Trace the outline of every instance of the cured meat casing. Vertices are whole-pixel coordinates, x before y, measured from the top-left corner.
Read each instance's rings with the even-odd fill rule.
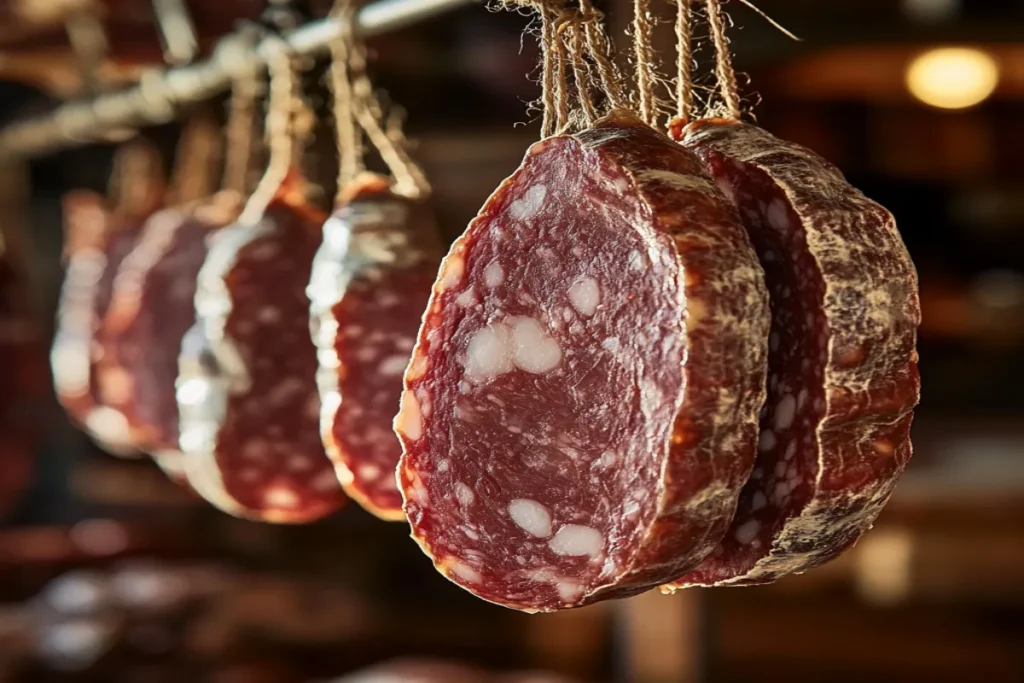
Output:
[[[849,185],[838,169],[805,148],[781,140],[753,125],[703,121],[686,128],[683,143],[703,159],[722,189],[736,202],[765,271],[774,314],[770,336],[768,398],[762,420],[757,463],[740,499],[735,519],[718,550],[700,567],[672,586],[763,583],[820,565],[852,545],[873,524],[911,456],[910,426],[920,389],[915,343],[920,314],[916,272],[890,213]]]
[[[103,403],[125,416],[132,442],[149,453],[174,478],[183,480],[184,474],[179,447],[178,410],[175,395],[181,341],[196,319],[194,300],[198,272],[206,257],[209,237],[219,228],[225,226],[237,214],[238,200],[232,193],[224,193],[203,204],[164,209],[148,220],[134,249],[123,261],[115,279],[113,296],[100,331],[100,342],[104,352],[97,371]]]
[[[762,271],[734,210],[692,154],[629,115],[612,115],[580,134],[548,138],[531,147],[519,169],[497,189],[444,260],[405,379],[406,387],[395,425],[405,448],[398,472],[413,535],[443,574],[484,599],[527,611],[548,611],[639,593],[695,567],[713,550],[727,527],[754,460],[758,414],[764,399],[769,312]]]
[[[323,442],[347,494],[376,516],[390,520],[405,519],[395,473],[402,449],[391,427],[403,388],[402,381],[441,257],[436,226],[424,201],[406,199],[390,192],[388,179],[374,176],[361,182],[350,200],[338,208],[323,226],[323,240],[315,258],[308,293],[311,303],[312,332],[319,356],[318,384],[321,398],[321,430]]]
[[[87,192],[71,192],[63,200],[66,228],[66,271],[60,297],[54,341],[51,351],[51,364],[57,396],[71,417],[107,450],[122,455],[135,453],[125,416],[104,404],[101,399],[96,366],[102,354],[102,346],[97,343],[96,335],[112,299],[114,278],[122,261],[134,247],[145,219],[141,216],[119,216],[108,213],[100,196]]]
[[[204,498],[233,515],[283,523],[309,522],[341,508],[344,496],[318,434],[319,402],[315,381],[316,351],[310,339],[308,304],[305,293],[323,219],[281,192],[256,224],[236,224],[224,229],[210,249],[199,275],[195,300],[197,323],[183,339],[177,390],[182,447],[188,481]]]

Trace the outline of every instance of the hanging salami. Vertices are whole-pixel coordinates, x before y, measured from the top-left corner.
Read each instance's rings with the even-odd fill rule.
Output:
[[[728,533],[710,558],[672,586],[763,583],[822,564],[852,545],[873,524],[911,456],[910,425],[920,389],[915,344],[920,313],[915,270],[890,213],[849,185],[839,170],[806,148],[780,140],[756,126],[738,122],[738,110],[731,120],[697,120],[678,133],[683,144],[699,155],[726,195],[736,204],[764,269],[772,306],[767,401],[762,415],[757,460]],[[717,2],[708,6],[716,21]]]
[[[116,292],[103,324],[103,356],[98,369],[104,403],[124,415],[133,444],[153,455],[157,462],[177,479],[183,476],[178,447],[178,413],[175,391],[182,337],[195,323],[194,297],[198,272],[206,257],[209,239],[237,214],[237,200],[230,194],[203,205],[163,210],[149,220],[135,248],[122,264],[117,277]]]
[[[195,321],[194,296],[198,271],[206,256],[208,239],[237,216],[240,201],[236,192],[226,191],[200,202],[211,190],[213,165],[219,161],[219,131],[207,117],[197,116],[186,127],[179,144],[177,164],[171,195],[180,205],[162,210],[148,220],[131,252],[122,261],[114,281],[112,299],[98,334],[102,355],[96,370],[102,402],[124,416],[131,442],[154,457],[157,463],[177,481],[185,478],[178,443],[178,411],[174,393],[182,338]]]
[[[162,193],[156,170],[160,162],[157,152],[146,144],[136,143],[124,147],[117,153],[115,175],[121,197],[118,209],[109,212],[102,197],[88,192],[73,192],[63,197],[66,270],[60,298],[51,362],[57,396],[71,417],[107,450],[124,455],[135,451],[126,421],[122,414],[104,404],[100,395],[96,366],[102,355],[102,346],[97,343],[97,333],[111,301],[115,276],[122,261],[134,247],[146,218],[158,206]]]
[[[518,170],[495,191],[443,262],[410,365],[396,427],[405,448],[398,472],[414,537],[446,576],[484,599],[527,611],[550,611],[638,593],[699,564],[722,538],[754,460],[758,413],[763,402],[769,313],[761,269],[735,212],[693,155],[631,114],[618,111],[575,134],[549,137],[532,146]]]
[[[377,103],[363,69],[363,50],[349,34],[334,47],[333,77],[341,161],[337,209],[323,227],[323,242],[316,256],[309,289],[313,338],[319,349],[318,381],[322,405],[321,426],[324,444],[347,494],[367,510],[384,520],[405,519],[395,473],[402,449],[391,427],[403,388],[402,379],[441,258],[437,230],[426,199],[429,190],[419,170],[405,152],[402,139],[384,132]],[[363,172],[362,153],[364,136],[391,167],[392,178]]]
[[[180,419],[180,444],[185,454],[185,471],[192,487],[216,506],[235,515],[282,523],[309,522],[337,510],[345,500],[318,433],[319,399],[315,382],[317,355],[309,335],[309,305],[305,293],[324,218],[306,205],[298,173],[287,170],[295,158],[291,126],[295,81],[290,58],[282,52],[274,61],[268,126],[273,147],[269,170],[237,223],[225,229],[211,247],[199,274],[195,300],[197,322],[183,340],[177,391]]]

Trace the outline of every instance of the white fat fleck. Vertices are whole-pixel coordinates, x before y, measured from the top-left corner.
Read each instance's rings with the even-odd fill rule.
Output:
[[[310,485],[313,490],[323,492],[331,492],[336,491],[339,487],[339,481],[335,472],[331,469],[327,469],[313,478]]]
[[[404,374],[408,364],[409,358],[407,355],[395,355],[387,357],[379,364],[379,371],[382,376],[396,376]]]
[[[595,463],[599,468],[606,469],[615,465],[618,460],[618,454],[614,451],[609,449],[604,451]]]
[[[605,339],[602,343],[602,348],[612,353],[614,353],[619,350],[620,346],[620,341],[618,337],[610,337]]]
[[[650,379],[645,377],[640,381],[640,408],[643,415],[647,418],[652,418],[664,399],[662,392],[655,382]]]
[[[512,327],[513,359],[515,366],[524,371],[536,374],[545,373],[555,368],[561,362],[561,350],[557,342],[553,339],[536,319],[528,317],[514,317],[509,319]]]
[[[583,592],[583,587],[577,581],[570,579],[559,579],[554,582],[555,587],[558,594],[561,599],[566,602],[573,602],[579,599]]]
[[[473,503],[475,499],[475,494],[469,486],[462,482],[457,482],[455,485],[455,495],[460,504],[467,506]]]
[[[504,281],[504,272],[502,267],[498,261],[492,261],[484,270],[484,282],[487,287],[492,288],[499,286]]]
[[[456,297],[455,302],[458,305],[462,307],[470,307],[476,303],[476,295],[475,290],[472,286]]]
[[[290,489],[278,486],[267,489],[264,495],[264,501],[267,506],[273,508],[294,508],[298,506],[300,502],[299,497]]]
[[[623,515],[628,518],[638,513],[640,509],[640,505],[638,501],[630,500],[626,502],[623,508]]]
[[[780,345],[780,337],[777,332],[772,332],[769,336],[769,347],[770,351],[774,352],[778,350]]]
[[[784,455],[784,459],[788,460],[792,459],[795,454],[797,446],[796,439],[790,442],[785,451]]]
[[[449,560],[449,572],[466,581],[475,583],[479,583],[482,579],[481,575],[474,569],[468,565],[458,560]]]
[[[594,314],[600,302],[600,290],[597,281],[591,277],[586,277],[574,283],[569,289],[568,292],[569,299],[573,306],[580,314],[588,317]]]
[[[761,432],[758,443],[758,451],[763,452],[771,451],[775,446],[777,442],[775,433],[771,430],[766,429]]]
[[[544,505],[532,499],[514,499],[508,505],[508,512],[513,521],[521,528],[529,534],[538,538],[546,538],[552,535],[552,522],[550,513]]]
[[[483,383],[513,369],[513,333],[509,326],[503,323],[495,323],[474,332],[467,347],[465,366],[465,377],[473,383]]]
[[[474,529],[470,527],[463,528],[463,532],[467,538],[474,541],[478,541],[480,537],[478,533]]]
[[[764,508],[767,504],[767,498],[763,492],[759,491],[753,495],[751,509],[754,513]]]
[[[783,477],[786,471],[786,463],[782,461],[778,461],[774,469],[774,473],[776,477]]]
[[[110,442],[115,445],[126,445],[130,443],[130,428],[128,420],[123,413],[107,406],[101,406],[91,411],[84,422],[87,430],[101,439]]]
[[[546,197],[546,185],[534,185],[527,190],[521,198],[511,203],[509,207],[509,213],[512,218],[516,220],[524,220],[529,218],[536,214],[543,204]]]
[[[775,494],[780,501],[787,497],[792,489],[787,482],[779,482],[776,486]]]
[[[450,464],[448,459],[441,459],[438,463],[436,469],[437,473],[443,473],[449,470]]]
[[[760,529],[760,523],[755,519],[751,519],[738,527],[735,532],[735,539],[742,545],[748,545],[755,539]]]
[[[259,310],[257,316],[260,323],[268,325],[276,324],[281,321],[282,316],[280,311],[278,308],[271,306],[265,306]]]
[[[394,421],[394,429],[412,441],[416,441],[421,437],[423,427],[419,401],[411,390],[404,390],[402,396],[399,412]]]
[[[556,554],[563,556],[585,556],[597,557],[601,555],[604,546],[605,540],[601,532],[594,528],[575,524],[569,524],[561,527],[548,543],[551,550]]]
[[[786,233],[790,229],[789,220],[785,204],[779,198],[772,202],[767,211],[767,217],[769,222],[774,229],[781,233]]]
[[[781,431],[789,428],[792,424],[795,416],[796,408],[796,401],[791,394],[786,394],[778,403],[774,417],[774,425],[775,429]]]

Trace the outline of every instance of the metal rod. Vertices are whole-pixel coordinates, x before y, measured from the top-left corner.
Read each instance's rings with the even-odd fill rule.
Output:
[[[233,77],[251,70],[254,62],[264,67],[270,46],[269,40],[254,47],[233,33],[221,39],[209,60],[197,64],[143,74],[138,85],[122,91],[102,95],[88,101],[65,103],[47,114],[12,123],[0,130],[0,157],[31,157],[100,140],[104,134],[114,130],[166,123],[174,119],[178,108],[186,104],[209,99],[228,89]],[[449,10],[470,4],[478,0],[378,0],[360,9],[356,16],[356,29],[366,38],[401,28]],[[309,23],[288,34],[286,40],[298,55],[313,55],[324,51],[340,34],[340,25],[334,19],[326,18]]]

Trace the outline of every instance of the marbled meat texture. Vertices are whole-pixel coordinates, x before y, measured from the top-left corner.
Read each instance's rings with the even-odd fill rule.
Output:
[[[105,208],[103,197],[87,192],[71,192],[63,198],[66,270],[60,297],[54,341],[51,352],[51,363],[56,393],[67,412],[94,440],[107,450],[120,455],[130,455],[136,452],[125,417],[102,402],[98,381],[97,366],[102,358],[102,346],[97,343],[97,334],[111,302],[115,277],[122,261],[135,246],[146,218],[140,215],[128,216],[112,214]]]
[[[440,261],[439,241],[435,222],[426,203],[402,198],[389,192],[386,179],[371,178],[324,224],[322,244],[316,256],[309,288],[313,337],[319,349],[318,383],[321,397],[321,430],[327,452],[334,462],[346,493],[372,514],[386,520],[405,520],[395,474],[402,447],[391,427],[403,389],[403,378]]]
[[[915,346],[920,314],[916,272],[889,212],[849,185],[838,169],[804,147],[782,141],[754,125],[703,121],[686,128],[684,143],[704,160],[721,188],[736,203],[765,270],[772,308],[769,359],[768,399],[762,416],[757,463],[740,499],[736,517],[721,544],[701,567],[679,580],[674,586],[764,583],[820,565],[852,545],[873,524],[911,456],[910,427],[920,388]]]
[[[763,274],[736,212],[691,153],[628,115],[615,115],[576,135],[552,137],[533,145],[519,169],[497,189],[443,262],[409,368],[396,427],[405,448],[398,472],[414,537],[446,576],[484,599],[527,611],[549,611],[642,592],[697,565],[714,549],[728,525],[755,458],[758,414],[764,399],[769,313]]]
[[[231,195],[223,195],[204,204],[165,209],[149,219],[135,248],[123,261],[116,277],[113,296],[99,334],[103,354],[98,367],[99,384],[103,403],[125,416],[133,443],[153,456],[157,463],[175,479],[185,476],[179,448],[178,412],[175,391],[182,337],[196,322],[194,299],[198,272],[206,257],[209,237],[232,220],[237,212],[237,202]]]
[[[309,332],[309,305],[305,292],[324,217],[278,199],[271,203],[263,218],[253,225],[236,224],[222,231],[210,249],[198,278],[196,300],[197,323],[183,340],[177,389],[182,446],[187,477],[194,489],[214,505],[234,515],[280,523],[301,523],[318,519],[342,507],[345,498],[320,439],[318,426],[320,406],[315,380],[317,357]]]

